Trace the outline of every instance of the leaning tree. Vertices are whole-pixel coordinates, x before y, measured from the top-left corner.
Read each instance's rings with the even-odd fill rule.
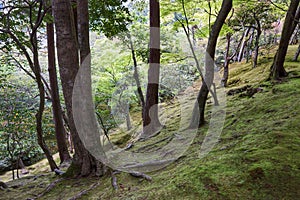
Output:
[[[289,43],[291,37],[298,22],[300,15],[300,13],[299,0],[291,0],[291,2],[287,12],[283,28],[279,45],[279,47],[276,54],[275,55],[273,63],[271,67],[271,71],[270,76],[273,79],[279,79],[288,75],[284,67],[284,63]]]
[[[217,42],[218,37],[224,23],[232,7],[232,0],[223,0],[221,8],[215,22],[212,27],[212,29],[209,36],[208,43],[206,48],[205,63],[205,73],[204,78],[202,81],[202,85],[199,92],[197,97],[197,101],[193,114],[192,120],[190,126],[193,127],[198,127],[204,124],[205,122],[205,111],[206,103],[210,89],[213,83],[214,77],[214,65],[215,67],[214,61],[215,53]]]

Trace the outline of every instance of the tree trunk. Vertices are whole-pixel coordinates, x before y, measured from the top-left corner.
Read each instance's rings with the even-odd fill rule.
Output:
[[[55,62],[55,55],[54,34],[54,30],[53,23],[47,23],[47,33],[48,55],[48,66],[49,76],[51,91],[52,102],[53,116],[55,127],[56,138],[59,155],[61,163],[62,163],[71,159],[71,157],[68,151],[68,149],[66,141],[66,133],[63,122],[62,111],[60,101],[59,92]]]
[[[139,77],[137,61],[134,48],[132,40],[131,35],[129,34],[130,48],[132,53],[132,57],[134,65],[134,77],[137,87],[137,91],[140,102],[142,109],[142,114],[143,116],[145,103],[144,96],[142,90],[140,81]]]
[[[130,116],[129,104],[130,103],[126,102],[126,106],[125,111],[126,123],[127,129],[129,132],[132,128],[132,126]]]
[[[77,170],[73,172],[75,176],[76,175],[87,176],[93,173],[96,173],[98,168],[97,163],[94,157],[90,155],[90,154],[84,146],[80,138],[76,129],[74,120],[73,116],[72,103],[72,94],[75,80],[79,67],[79,59],[77,42],[76,33],[73,15],[70,0],[53,0],[52,4],[54,15],[56,31],[57,45],[58,59],[64,97],[66,106],[67,114],[69,121],[69,125],[72,138],[74,145],[75,153],[73,159],[73,169]],[[88,52],[83,52],[87,49],[82,49],[81,59],[84,60],[84,55]],[[87,5],[82,5],[80,8],[86,12]]]
[[[225,56],[224,69],[222,81],[222,85],[225,87],[227,87],[227,83],[229,74],[229,65],[231,58],[229,57],[230,45],[231,33],[228,33],[226,34],[227,44]]]
[[[159,86],[160,64],[160,6],[158,0],[150,0],[150,55],[149,62],[150,64],[148,72],[148,83],[147,88],[146,99],[143,116],[143,132],[140,138],[147,138],[157,134],[162,125],[161,124],[158,117],[158,100],[159,100],[158,96]]]
[[[45,91],[41,76],[41,71],[38,56],[37,37],[37,33],[34,31],[31,35],[31,41],[33,52],[33,56],[34,66],[33,66],[37,84],[38,86],[39,95],[40,99],[38,111],[36,114],[36,127],[37,133],[38,143],[42,149],[45,154],[50,166],[51,170],[53,171],[58,168],[52,156],[50,151],[45,142],[43,136],[43,130],[42,125],[43,115],[45,103]]]
[[[78,31],[77,29],[79,47],[80,55],[80,64],[88,67],[90,82],[89,88],[90,92],[90,95],[92,95],[91,80],[91,62],[89,32],[89,17],[88,4],[88,0],[77,0],[77,13],[78,27],[77,25]],[[102,171],[104,170],[104,165],[98,161],[86,150],[85,149],[86,153],[81,156],[83,161],[84,161],[82,167],[81,173],[84,175],[94,172],[98,175],[102,175],[106,172]],[[94,135],[89,135],[89,137],[93,140],[97,140],[98,142],[97,133],[94,133]]]
[[[258,61],[259,47],[259,42],[261,34],[262,34],[260,22],[259,20],[255,20],[257,21],[257,33],[255,41],[254,53],[253,60],[253,68],[256,68],[257,66]]]
[[[289,43],[292,34],[296,26],[298,19],[299,21],[300,12],[298,7],[299,5],[299,0],[291,0],[291,2],[286,15],[280,41],[278,50],[274,58],[273,64],[272,64],[270,76],[271,78],[276,80],[287,76],[287,73],[284,68],[284,63]]]
[[[251,28],[247,28],[247,29],[244,34],[243,37],[243,39],[240,49],[237,60],[239,62],[241,62],[244,56],[245,47],[248,41],[247,36],[248,38],[249,33]]]
[[[295,29],[292,35],[289,43],[290,45],[294,45],[298,43],[298,36],[299,28],[298,24],[297,24]]]
[[[300,45],[299,45],[293,59],[293,61],[297,61],[300,53]]]
[[[192,120],[190,126],[194,128],[203,125],[205,122],[205,108],[208,95],[209,91],[209,89],[213,83],[214,75],[214,59],[216,46],[218,37],[222,27],[232,7],[232,0],[223,0],[220,12],[219,13],[210,33],[210,34],[206,51],[205,62],[205,80],[202,81],[202,85],[198,95],[196,104],[194,110]]]
[[[254,16],[256,23],[257,26],[256,29],[257,34],[256,35],[255,41],[254,54],[252,58],[252,62],[253,68],[256,68],[257,66],[258,61],[259,49],[259,41],[262,33],[260,19],[256,18],[256,17],[255,13]]]
[[[248,41],[246,52],[246,63],[249,63],[250,55],[252,55],[251,47],[253,40],[255,30],[253,29],[252,35],[251,33],[249,40]]]

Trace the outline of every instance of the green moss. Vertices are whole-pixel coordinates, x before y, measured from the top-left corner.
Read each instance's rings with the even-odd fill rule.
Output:
[[[80,170],[81,170],[79,166],[76,165],[72,162],[68,169],[67,169],[66,173],[63,174],[63,177],[66,178],[72,178],[79,174],[80,174]]]
[[[252,69],[251,64],[239,63],[231,66],[230,77],[231,85],[226,91],[248,85],[252,88],[259,87],[263,90],[250,97],[239,95],[227,96],[227,115],[222,135],[214,149],[204,159],[199,159],[199,151],[207,129],[207,124],[199,130],[199,135],[195,138],[193,143],[180,159],[163,169],[148,174],[154,179],[151,183],[123,173],[117,175],[119,187],[119,191],[113,191],[110,177],[104,177],[99,180],[95,178],[79,179],[67,179],[60,183],[41,199],[68,199],[100,180],[100,185],[86,194],[80,199],[165,199],[169,200],[174,199],[194,200],[221,199],[299,199],[300,193],[300,81],[297,77],[300,73],[300,66],[298,62],[291,62],[292,55],[297,46],[292,46],[289,50],[285,65],[290,77],[279,83],[267,81],[272,60],[272,54],[259,59],[260,63],[256,69]],[[171,104],[165,104],[164,109],[168,112],[167,116],[172,116],[158,136],[142,142],[137,142],[131,150],[136,151],[144,145],[148,145],[150,150],[162,147],[167,141],[156,143],[172,135],[178,128],[180,117],[179,103],[175,101]],[[29,193],[37,193],[42,190],[56,178],[49,174],[38,180],[42,184],[39,190],[26,187],[34,187],[30,184],[2,195],[0,199],[20,199],[22,190],[29,190]],[[141,130],[137,128],[131,132],[115,132],[112,136],[112,140],[123,146],[134,131]],[[133,108],[132,113],[136,125],[140,125],[140,110]],[[72,166],[67,173],[74,174],[77,169]],[[33,197],[28,194],[23,197]],[[11,185],[19,182],[12,182]],[[271,53],[276,52],[271,49]]]

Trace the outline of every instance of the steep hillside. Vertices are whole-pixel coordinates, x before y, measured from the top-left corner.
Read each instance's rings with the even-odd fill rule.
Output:
[[[185,154],[175,162],[164,168],[148,174],[152,177],[152,182],[133,177],[125,173],[116,174],[119,190],[115,191],[111,185],[111,180],[109,176],[98,179],[93,178],[77,179],[62,178],[50,173],[41,172],[23,179],[8,182],[9,188],[1,191],[0,199],[22,199],[35,198],[38,194],[43,194],[39,199],[69,199],[83,193],[80,199],[192,199],[261,199],[300,199],[300,77],[300,62],[291,62],[291,58],[297,47],[292,45],[289,50],[287,61],[285,65],[290,77],[278,82],[272,82],[268,80],[269,71],[274,51],[259,59],[259,66],[255,69],[251,69],[251,64],[239,63],[230,66],[230,76],[227,100],[226,119],[222,134],[217,144],[205,158],[199,159],[199,150],[209,125],[202,127],[197,136]],[[165,105],[165,109],[175,116],[166,129],[161,132],[157,137],[145,142],[137,142],[134,148],[139,149],[139,145],[161,140],[178,126],[176,103]],[[118,141],[120,145],[125,145],[126,132],[121,135],[112,137],[114,142]],[[56,184],[48,191],[46,187],[57,180]],[[166,142],[156,143],[154,148],[158,148]],[[136,112],[135,116],[139,116]]]

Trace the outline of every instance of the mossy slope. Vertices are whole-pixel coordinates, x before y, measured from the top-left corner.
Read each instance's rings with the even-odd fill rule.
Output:
[[[154,181],[150,182],[132,177],[125,173],[117,175],[120,189],[114,192],[108,176],[100,179],[90,178],[75,180],[71,179],[65,180],[60,183],[40,199],[69,199],[96,182],[100,182],[99,186],[90,191],[80,199],[194,199],[260,199],[292,199],[300,199],[300,79],[296,77],[300,76],[300,63],[291,61],[292,54],[297,47],[291,46],[285,66],[289,72],[289,77],[279,82],[267,82],[269,69],[272,61],[272,56],[261,58],[261,64],[255,69],[251,69],[251,64],[235,64],[231,66],[230,90],[248,85],[250,88],[259,89],[257,93],[249,97],[245,95],[247,91],[228,96],[227,103],[227,115],[222,135],[214,149],[204,159],[199,159],[199,151],[207,126],[201,129],[198,136],[183,157],[167,167],[158,171],[150,173]],[[0,199],[22,199],[31,198],[45,189],[38,184],[48,184],[56,178],[52,175],[38,177],[39,183],[32,179],[19,187],[0,192]],[[159,137],[163,137],[168,132],[163,132]],[[10,182],[10,187],[17,182]],[[18,182],[26,181],[24,179]]]

